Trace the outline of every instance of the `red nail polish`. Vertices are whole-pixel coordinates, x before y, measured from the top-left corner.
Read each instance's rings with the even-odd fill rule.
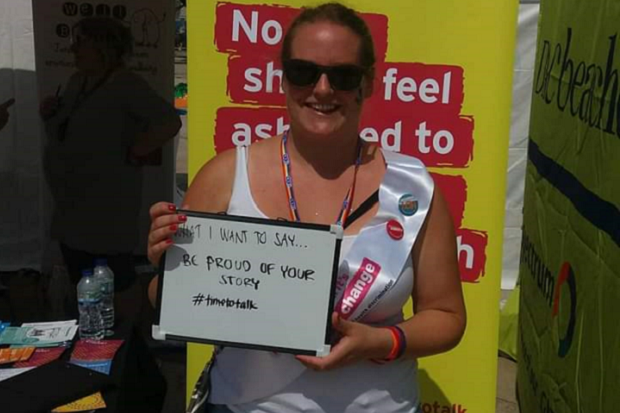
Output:
[[[178,227],[176,224],[171,225],[169,228],[171,229],[169,230],[176,231],[177,231]]]
[[[166,244],[172,244],[173,242],[173,240],[169,238],[169,239],[166,240]]]
[[[183,215],[180,215],[178,218],[180,222],[186,222],[187,220],[187,216]]]
[[[172,212],[176,211],[176,206],[172,204],[169,204],[168,207],[168,209]]]

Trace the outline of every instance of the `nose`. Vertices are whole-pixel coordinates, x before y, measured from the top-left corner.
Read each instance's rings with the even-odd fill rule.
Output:
[[[333,93],[333,90],[329,81],[328,77],[326,73],[322,73],[314,88],[314,92],[316,95],[325,96]]]

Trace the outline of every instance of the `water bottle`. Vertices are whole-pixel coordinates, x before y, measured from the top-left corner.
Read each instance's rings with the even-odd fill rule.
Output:
[[[113,334],[112,329],[114,325],[115,314],[114,309],[114,273],[107,265],[107,260],[103,258],[100,258],[95,260],[94,276],[100,287],[102,295],[101,314],[105,331],[105,335],[109,336]]]
[[[103,322],[101,316],[101,289],[94,277],[92,269],[87,269],[82,271],[82,277],[77,286],[77,294],[79,313],[79,332],[81,338],[85,338],[99,340],[103,338],[104,334]]]

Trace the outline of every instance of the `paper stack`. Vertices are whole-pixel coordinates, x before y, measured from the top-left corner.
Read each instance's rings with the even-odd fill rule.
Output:
[[[25,346],[44,347],[55,347],[71,341],[75,337],[78,327],[76,320],[71,320],[67,321],[38,323],[25,323],[20,327],[6,327],[0,334],[0,345],[10,345],[13,347]]]

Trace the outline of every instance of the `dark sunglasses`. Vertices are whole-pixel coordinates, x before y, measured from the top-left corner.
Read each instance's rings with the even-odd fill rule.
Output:
[[[318,81],[323,73],[327,75],[329,82],[333,89],[340,91],[351,91],[359,88],[367,71],[362,67],[350,64],[331,66],[321,66],[310,61],[295,59],[290,59],[283,62],[284,74],[288,82],[297,87],[306,87],[315,85]]]

